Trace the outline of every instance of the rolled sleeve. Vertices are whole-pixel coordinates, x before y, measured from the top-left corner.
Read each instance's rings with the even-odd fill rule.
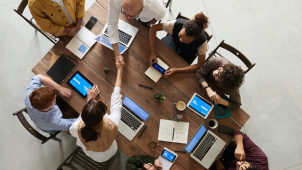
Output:
[[[121,118],[122,101],[121,88],[119,87],[115,87],[113,92],[111,96],[110,113],[109,118],[118,126],[119,123]]]
[[[53,126],[54,130],[59,131],[65,131],[69,130],[69,129],[71,126],[76,120],[77,119],[67,119],[59,118],[55,121]]]
[[[166,14],[167,10],[163,5],[164,4],[160,1],[162,0],[157,0],[160,2],[156,3],[156,7],[157,11],[156,9],[158,15],[154,18],[157,20],[159,20],[163,19]]]
[[[119,39],[118,38],[118,25],[120,10],[122,4],[121,0],[109,0],[108,3],[109,3],[107,19],[108,33],[109,41],[111,44],[115,44],[118,43]]]
[[[198,54],[201,55],[206,55],[206,53],[208,50],[208,44],[206,40],[198,49]]]
[[[76,15],[75,13],[76,17],[76,18],[80,19],[84,17],[85,15],[85,0],[77,0],[76,7]]]
[[[173,21],[169,21],[163,22],[163,30],[167,32],[168,34],[172,35],[173,31],[174,23],[175,25],[176,20],[171,20]]]

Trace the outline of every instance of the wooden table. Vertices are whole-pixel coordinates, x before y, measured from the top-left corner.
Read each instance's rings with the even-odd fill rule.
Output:
[[[127,95],[146,110],[150,115],[146,123],[148,127],[139,140],[136,136],[130,143],[123,135],[118,134],[117,141],[119,149],[129,157],[136,154],[148,154],[157,157],[164,146],[173,150],[182,150],[186,144],[181,144],[165,142],[158,142],[160,146],[158,147],[157,151],[151,151],[148,147],[148,143],[153,140],[157,141],[160,119],[168,119],[173,120],[177,111],[173,103],[181,100],[187,103],[191,97],[195,92],[208,99],[205,92],[199,85],[194,73],[179,73],[170,78],[166,79],[162,78],[157,84],[143,74],[148,68],[149,47],[148,46],[148,30],[142,25],[136,21],[127,21],[125,17],[120,14],[120,18],[137,27],[139,31],[128,51],[123,54],[125,63],[124,69],[122,91],[123,95]],[[113,90],[116,77],[116,68],[114,62],[114,55],[112,51],[100,44],[96,43],[81,61],[78,59],[76,66],[67,76],[63,81],[62,85],[71,89],[65,82],[78,70],[86,76],[86,77],[100,88],[100,99],[109,107],[111,94]],[[69,42],[70,38],[65,38],[53,46],[51,50],[42,58],[32,70],[36,74],[46,74],[50,66],[50,61],[52,54],[60,55],[62,53],[66,54],[70,56],[75,56],[64,46]],[[84,20],[85,25],[92,15],[99,20],[92,30],[97,35],[100,33],[106,23],[107,17],[107,1],[97,0],[86,13]],[[156,42],[156,51],[157,55],[172,67],[184,67],[188,65],[182,58],[157,39]],[[183,111],[183,121],[190,123],[188,140],[190,140],[202,124],[215,117],[215,113],[213,110],[206,121],[188,108]],[[188,156],[188,154],[178,153],[179,156],[171,169],[205,169],[199,164]],[[65,101],[79,113],[80,113],[86,101],[73,90],[73,96]],[[234,119],[242,125],[246,123],[250,116],[241,109],[233,110],[231,114]],[[218,123],[240,130],[240,128],[230,117],[225,119],[220,119]],[[159,103],[153,99],[153,94],[163,91],[166,98],[162,104]],[[217,127],[214,132],[229,144],[231,137],[217,132]],[[153,87],[153,90],[147,89],[137,85],[142,84]],[[108,73],[104,73],[104,67],[109,66],[112,70]]]

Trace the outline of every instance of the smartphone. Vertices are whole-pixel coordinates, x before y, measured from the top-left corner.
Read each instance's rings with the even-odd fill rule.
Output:
[[[152,66],[158,71],[162,74],[164,74],[166,70],[165,69],[155,62],[153,62]]]
[[[235,135],[234,134],[234,129],[223,125],[219,125],[218,132],[231,136]]]
[[[88,30],[91,30],[94,26],[96,24],[97,20],[94,16],[91,16],[89,20],[85,26]]]
[[[173,154],[173,153],[168,150],[164,148],[161,154],[161,156],[167,160],[172,163],[174,162],[177,156]]]

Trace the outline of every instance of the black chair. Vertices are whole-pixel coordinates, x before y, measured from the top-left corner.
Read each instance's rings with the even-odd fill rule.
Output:
[[[51,139],[56,141],[61,142],[61,139],[57,138],[56,135],[61,132],[59,131],[57,132],[52,134],[48,137],[45,136],[40,133],[31,126],[27,120],[24,115],[24,111],[27,115],[28,113],[26,109],[27,108],[24,108],[19,110],[14,113],[13,112],[13,116],[17,116],[19,120],[26,130],[30,133],[35,137],[40,140],[41,140],[42,145],[43,144],[49,140]]]
[[[69,169],[76,170],[84,169],[91,170],[105,170],[109,169],[109,168],[116,157],[118,154],[119,156],[119,151],[111,158],[108,161],[100,163],[95,161],[86,155],[80,147],[77,147],[63,162],[57,169],[58,170],[63,170],[64,167],[68,167]]]
[[[57,38],[53,35],[49,33],[44,32],[39,26],[32,21],[33,19],[33,17],[31,17],[30,21],[28,18],[23,15],[23,13],[28,3],[28,0],[21,0],[21,2],[18,7],[18,8],[13,10],[20,16],[28,23],[37,31],[38,31],[43,35],[49,40],[53,43],[55,44],[59,39]]]
[[[183,18],[181,19],[186,19],[191,20],[189,18],[182,15],[180,11],[176,18],[176,19]],[[207,37],[207,41],[209,42],[213,35],[209,35],[205,30],[204,33],[205,33]]]
[[[208,56],[207,60],[211,57],[217,54],[218,55],[222,57],[225,57],[217,51],[219,50],[217,49],[222,48],[228,51],[239,58],[245,65],[247,68],[247,70],[245,70],[245,74],[257,64],[255,63],[253,63],[242,53],[241,52],[230,45],[224,42],[224,39],[211,53],[210,51],[209,58]]]

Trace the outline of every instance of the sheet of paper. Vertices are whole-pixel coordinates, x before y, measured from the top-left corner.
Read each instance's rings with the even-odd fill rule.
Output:
[[[179,143],[187,144],[188,134],[189,127],[189,123],[187,122],[176,122],[176,121],[160,119],[160,124],[158,136],[158,140],[163,141]],[[173,134],[173,127],[174,129],[174,137]]]
[[[158,82],[158,81],[162,76],[162,74],[156,70],[156,69],[151,66],[150,66],[145,73],[145,75],[146,75],[156,83]],[[162,59],[157,58],[158,62],[158,64],[166,70],[170,67],[161,60]]]

